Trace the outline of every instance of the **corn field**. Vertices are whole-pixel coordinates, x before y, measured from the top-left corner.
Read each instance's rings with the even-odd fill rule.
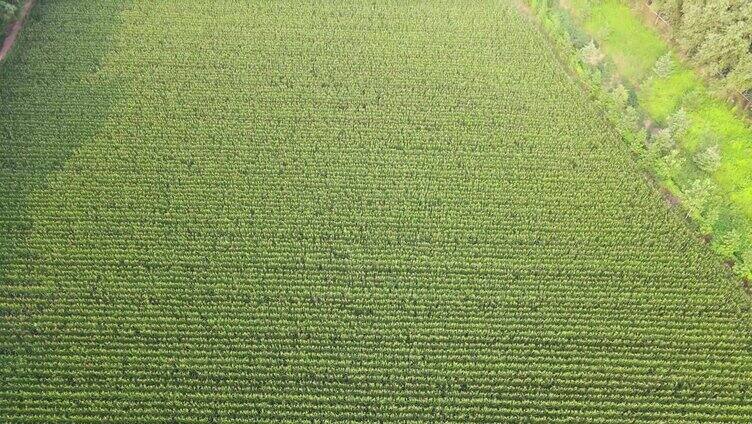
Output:
[[[534,23],[510,1],[341,1],[39,1],[14,51],[0,68],[0,419],[8,423],[449,422],[468,423],[505,422],[715,422],[752,422],[752,338],[749,297],[676,210],[666,206],[596,107],[567,73]]]

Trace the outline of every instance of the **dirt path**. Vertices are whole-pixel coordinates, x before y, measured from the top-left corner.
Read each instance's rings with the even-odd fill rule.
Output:
[[[517,0],[514,2],[517,8],[521,13],[529,18],[533,18],[534,14],[529,4],[524,0]]]
[[[9,53],[15,42],[31,9],[37,1],[35,0],[28,0],[23,7],[21,15],[9,28],[0,50],[0,61],[4,60],[5,56]]]

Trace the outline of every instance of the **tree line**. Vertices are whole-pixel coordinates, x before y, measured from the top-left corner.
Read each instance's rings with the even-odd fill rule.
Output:
[[[722,88],[730,92],[737,91],[752,99],[752,1],[746,0],[647,0],[648,4],[672,27],[672,34],[675,41],[689,60]],[[635,4],[646,0],[630,0]]]

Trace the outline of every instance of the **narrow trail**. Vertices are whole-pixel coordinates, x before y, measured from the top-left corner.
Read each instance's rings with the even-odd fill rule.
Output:
[[[23,27],[25,21],[30,11],[35,4],[37,0],[28,0],[25,4],[22,10],[21,16],[10,26],[5,38],[0,49],[0,62],[3,61],[14,45],[18,35]]]

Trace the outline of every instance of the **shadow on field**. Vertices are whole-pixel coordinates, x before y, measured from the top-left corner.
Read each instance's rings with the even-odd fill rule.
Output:
[[[42,211],[46,205],[31,205],[29,195],[45,187],[51,174],[62,167],[73,152],[97,132],[116,99],[118,89],[97,74],[106,55],[114,46],[114,38],[121,13],[130,2],[103,2],[95,15],[87,3],[76,0],[50,1],[40,0],[31,12],[13,50],[0,65],[0,278],[1,296],[16,308],[32,306],[26,302],[18,302],[18,298],[34,299],[33,281],[28,281],[29,269],[36,253],[33,246],[26,246],[24,242],[34,222],[34,210]],[[1,312],[6,318],[19,314],[21,310],[12,309]]]

